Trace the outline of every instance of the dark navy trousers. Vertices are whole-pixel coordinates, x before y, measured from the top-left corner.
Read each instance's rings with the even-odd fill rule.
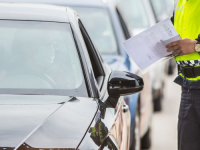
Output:
[[[179,113],[178,132],[178,150],[200,150],[200,89],[198,90],[190,90],[186,88],[182,88],[181,101]]]

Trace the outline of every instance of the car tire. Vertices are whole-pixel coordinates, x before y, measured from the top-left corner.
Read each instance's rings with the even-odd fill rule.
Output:
[[[144,149],[149,149],[151,146],[151,132],[150,127],[144,136],[141,141],[141,148]]]
[[[173,60],[170,60],[168,65],[167,74],[170,76],[174,74],[175,64],[171,61]]]
[[[173,75],[173,68],[171,64],[169,64],[168,69],[168,73],[169,77],[171,75]]]
[[[161,105],[162,101],[161,103],[161,98],[157,98],[159,99],[154,100],[154,112],[160,112],[162,109],[162,103]]]
[[[134,125],[133,140],[134,140],[131,150],[141,150],[141,146],[140,133],[139,126],[140,128],[140,120],[139,107],[137,107],[136,112]]]
[[[154,112],[160,112],[162,109],[162,102],[163,92],[161,91],[164,91],[160,89],[159,91],[158,89],[153,100],[154,106]]]

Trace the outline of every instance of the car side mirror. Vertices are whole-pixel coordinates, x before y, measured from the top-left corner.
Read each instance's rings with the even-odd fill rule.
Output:
[[[110,101],[113,106],[117,106],[116,105],[120,96],[123,96],[133,94],[139,92],[143,89],[144,85],[143,79],[140,77],[136,75],[129,72],[121,71],[113,71],[110,76],[109,78],[108,85],[108,93],[110,98],[109,102]]]

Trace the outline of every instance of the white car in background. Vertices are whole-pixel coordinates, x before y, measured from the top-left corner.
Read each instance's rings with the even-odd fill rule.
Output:
[[[155,16],[154,11],[149,0],[115,0],[117,1],[119,6],[124,14],[124,16],[132,29],[134,35],[136,35],[141,32],[150,27],[156,24],[156,20]],[[154,110],[156,111],[160,111],[161,109],[161,102],[163,95],[164,81],[165,71],[165,67],[166,65],[167,64],[163,63],[159,65],[151,71],[152,81],[152,88],[154,103]]]

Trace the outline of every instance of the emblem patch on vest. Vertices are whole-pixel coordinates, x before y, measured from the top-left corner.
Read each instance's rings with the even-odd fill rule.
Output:
[[[184,9],[184,5],[182,6],[178,6],[177,5],[176,10],[183,11]]]

